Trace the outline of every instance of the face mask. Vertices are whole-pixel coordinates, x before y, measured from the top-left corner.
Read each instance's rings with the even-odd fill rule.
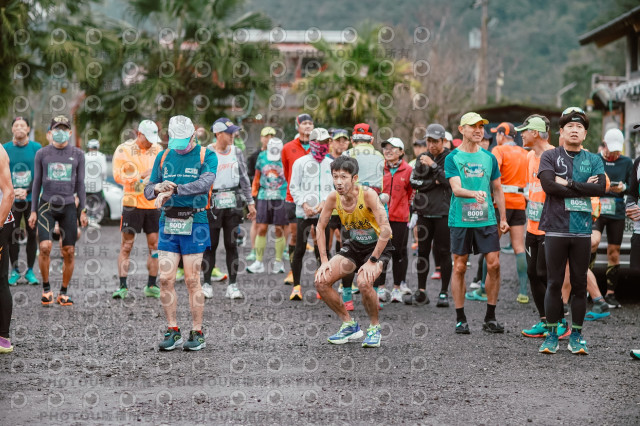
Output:
[[[169,142],[168,147],[170,149],[176,150],[177,151],[184,150],[189,146],[190,140],[191,139],[187,139],[185,140],[173,140]]]
[[[68,132],[63,130],[54,130],[52,136],[53,141],[59,144],[62,144],[68,141],[70,136]]]
[[[311,142],[310,143],[311,153],[313,157],[316,161],[320,163],[325,157],[328,151],[328,145],[324,144],[321,144],[315,141]]]

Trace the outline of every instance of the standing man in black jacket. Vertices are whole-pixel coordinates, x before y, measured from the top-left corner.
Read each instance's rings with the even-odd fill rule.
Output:
[[[429,258],[432,242],[441,264],[441,289],[436,307],[449,307],[448,289],[452,271],[448,218],[449,208],[452,192],[449,182],[445,177],[444,162],[450,151],[444,147],[445,135],[445,130],[442,125],[434,123],[427,127],[426,134],[428,151],[419,156],[411,176],[411,185],[416,191],[413,204],[414,210],[418,215],[418,289],[413,295],[409,295],[404,298],[405,304],[423,305],[429,303],[429,299],[425,291],[429,269]]]

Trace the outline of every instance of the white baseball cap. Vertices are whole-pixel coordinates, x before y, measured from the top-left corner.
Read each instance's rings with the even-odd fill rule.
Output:
[[[90,149],[99,149],[100,145],[99,141],[96,139],[90,139],[87,143],[87,148]]]
[[[168,127],[169,141],[170,142],[177,140],[182,140],[191,138],[195,132],[195,128],[190,118],[185,116],[179,115],[170,118]]]
[[[402,140],[396,137],[392,137],[382,142],[381,145],[383,147],[388,144],[389,144],[400,149],[404,151],[404,144]]]
[[[279,161],[281,158],[281,152],[283,148],[283,142],[280,138],[272,137],[269,141],[267,145],[267,160],[272,161]]]
[[[452,141],[453,139],[453,137],[451,133],[449,132],[445,132],[445,139],[449,141]]]
[[[616,128],[612,128],[605,133],[604,140],[607,146],[607,149],[611,152],[618,151],[622,151],[624,142],[624,135],[620,130]]]
[[[309,138],[310,141],[324,141],[332,138],[331,137],[331,136],[327,130],[323,128],[319,127],[312,129]]]
[[[155,122],[148,120],[144,120],[139,123],[138,131],[143,134],[150,143],[158,143],[161,141],[158,132],[158,128]]]

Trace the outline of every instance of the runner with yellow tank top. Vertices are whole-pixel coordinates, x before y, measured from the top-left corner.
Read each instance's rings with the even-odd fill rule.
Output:
[[[317,242],[320,252],[322,264],[316,273],[315,280],[316,288],[325,302],[342,320],[342,325],[339,331],[327,339],[334,344],[343,344],[362,337],[363,333],[356,321],[351,318],[338,294],[332,287],[334,283],[352,273],[358,272],[358,286],[362,295],[363,303],[370,319],[370,325],[367,330],[367,334],[362,347],[379,347],[381,338],[380,327],[378,319],[378,298],[372,284],[381,273],[385,264],[390,260],[392,248],[388,243],[391,237],[391,230],[385,209],[375,191],[357,184],[358,176],[358,162],[351,157],[341,156],[331,164],[331,168],[335,190],[331,192],[326,201],[317,225]],[[329,260],[325,251],[326,239],[323,233],[335,208],[343,225],[349,233],[349,239],[344,241],[340,252]]]

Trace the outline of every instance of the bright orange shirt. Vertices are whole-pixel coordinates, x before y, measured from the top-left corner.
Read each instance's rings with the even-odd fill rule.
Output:
[[[541,213],[546,197],[538,177],[538,172],[540,159],[532,149],[526,156],[527,163],[526,172],[526,179],[528,186],[528,192],[529,202],[527,206],[527,232],[537,235],[543,235],[546,233],[538,229],[539,223],[539,216]],[[552,145],[548,144],[545,150],[554,149]],[[537,218],[538,220],[533,220]]]
[[[144,187],[148,181],[155,160],[158,153],[162,151],[162,147],[158,144],[154,143],[147,149],[140,149],[135,140],[130,140],[118,146],[113,157],[113,175],[116,182],[122,185],[124,189],[123,206],[128,206],[143,209],[155,209],[154,204],[155,200],[147,200],[144,194]],[[147,171],[150,173],[144,179],[139,176]]]
[[[505,191],[505,209],[525,210],[527,205],[524,195],[524,190],[527,180],[527,152],[524,148],[512,143],[495,146],[492,151],[498,162],[501,175],[501,184],[518,188],[522,188],[522,192],[509,192]]]

